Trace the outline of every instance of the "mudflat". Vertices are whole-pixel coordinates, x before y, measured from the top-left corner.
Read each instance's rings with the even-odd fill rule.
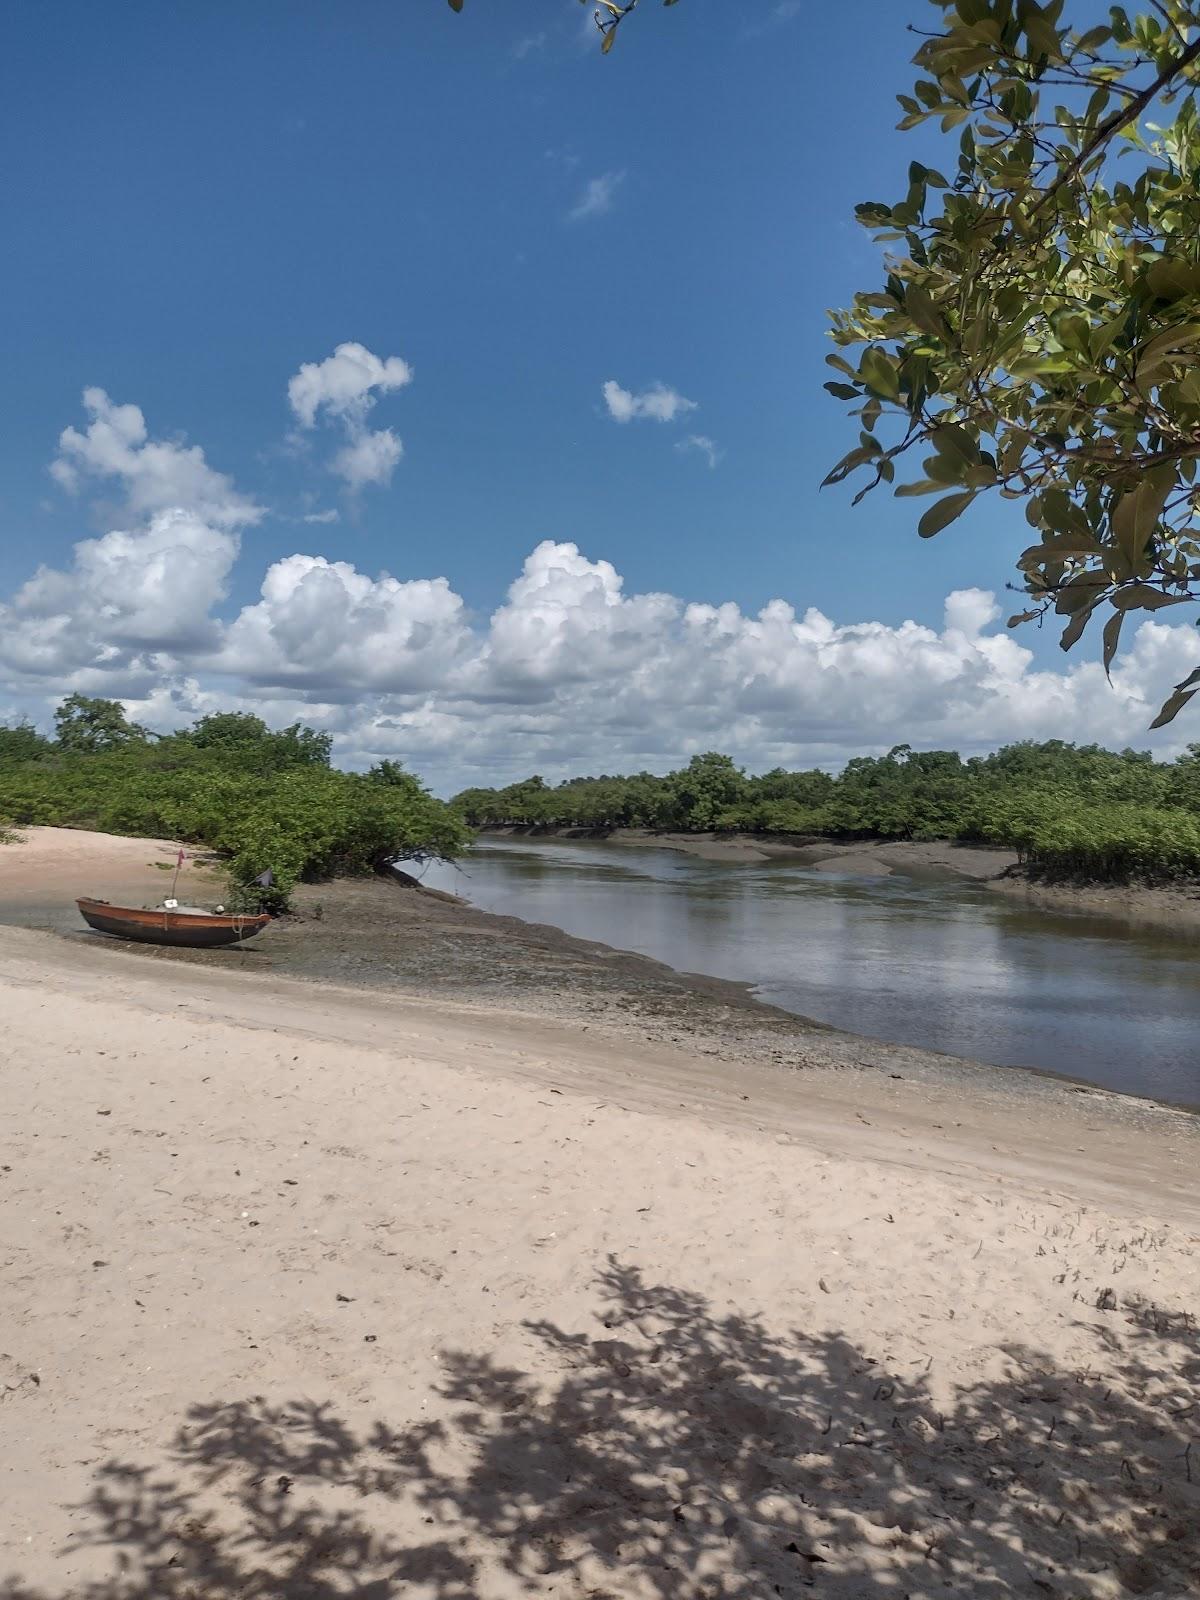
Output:
[[[359,985],[295,976],[232,952],[178,960],[90,936],[0,927],[2,1138],[0,1413],[5,1427],[0,1592],[30,1600],[382,1594],[673,1597],[829,1594],[1187,1593],[1199,1580],[1200,1208],[1194,1188],[1197,1122],[1187,1114],[1026,1074],[990,1072],[906,1051],[907,1065],[837,1056],[863,1043],[790,1022],[782,1060],[736,1047],[741,1014],[732,999],[680,989],[713,1031],[670,1040],[654,982],[623,1021],[611,987],[577,979],[604,947],[559,953],[588,1005],[524,1004],[515,985]],[[452,902],[367,884],[398,912],[411,941],[460,945],[468,975],[484,937]],[[335,898],[262,938],[351,940]],[[95,843],[92,876],[119,872]],[[14,882],[5,846],[0,899]]]
[[[998,892],[1050,909],[1101,914],[1132,926],[1181,929],[1193,937],[1200,928],[1200,883],[1186,879],[1173,884],[1130,883],[1089,883],[1049,879],[1022,866],[1015,851],[995,847],[942,841],[868,840],[845,842],[747,834],[674,833],[645,829],[599,829],[496,826],[482,830],[487,835],[596,840],[623,847],[667,849],[715,861],[751,864],[771,859],[785,859],[821,872],[880,878],[894,873],[943,874],[970,879]]]

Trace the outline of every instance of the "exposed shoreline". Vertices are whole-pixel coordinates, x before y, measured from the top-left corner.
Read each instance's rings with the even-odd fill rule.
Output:
[[[111,941],[85,932],[73,902],[80,891],[134,905],[153,904],[167,891],[176,843],[46,828],[25,828],[23,845],[0,846],[0,923],[57,933],[74,945],[103,945],[119,962],[243,971],[266,981],[282,979],[464,1006],[483,1014],[520,1014],[579,1029],[618,1043],[683,1048],[714,1061],[741,1066],[751,1061],[786,1071],[914,1083],[1002,1105],[1046,1108],[1085,1101],[1110,1103],[1135,1121],[1147,1108],[1194,1118],[1197,1108],[1107,1089],[1069,1071],[992,1064],[854,1033],[770,1004],[756,996],[753,983],[681,971],[640,953],[577,937],[560,928],[482,910],[463,899],[398,879],[358,878],[296,887],[292,911],[257,940],[232,951],[195,951]],[[202,860],[190,855],[179,878],[179,895],[202,903],[219,897],[219,881]],[[941,846],[913,847],[936,856]]]
[[[491,1600],[587,1595],[794,1593],[812,1584],[839,1600],[900,1585],[912,1593],[1186,1593],[1194,1586],[1198,1494],[1181,1465],[1200,1391],[1192,1314],[1200,1296],[1196,1118],[1018,1073],[845,1070],[818,1056],[801,1072],[763,1061],[619,1035],[606,1009],[589,1028],[495,995],[488,1001],[297,980],[236,953],[185,962],[94,937],[0,927],[4,1343],[0,1379],[5,1421],[3,1581],[29,1600],[341,1591],[347,1575],[385,1594],[399,1584]],[[376,883],[371,901],[454,910],[447,901]]]
[[[666,849],[714,861],[751,864],[779,858],[820,871],[865,876],[887,876],[896,872],[956,876],[1053,911],[1079,912],[1110,917],[1129,926],[1164,927],[1200,935],[1200,883],[1186,882],[1178,885],[1079,883],[1044,879],[1020,864],[1015,852],[988,846],[941,841],[868,840],[845,842],[801,836],[657,832],[653,830],[525,826],[482,827],[480,836],[606,843],[621,847]]]
[[[1193,1312],[1200,1299],[1200,1119],[1147,1101],[853,1039],[761,1006],[742,991],[383,880],[324,885],[246,951],[171,952],[74,930],[69,891],[160,898],[169,843],[33,830],[24,846],[0,846],[0,907],[31,926],[0,926],[0,1162],[5,1524],[0,1581],[30,1600],[339,1591],[346,1582],[500,1600],[577,1596],[821,1591],[837,1600],[874,1592],[1183,1594],[1195,1586],[1200,1488],[1183,1470],[1200,1388]],[[201,899],[215,887],[189,862],[185,892]]]

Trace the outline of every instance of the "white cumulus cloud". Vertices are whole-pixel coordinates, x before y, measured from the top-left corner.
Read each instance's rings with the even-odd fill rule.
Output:
[[[609,415],[616,421],[623,424],[638,419],[669,423],[697,408],[697,403],[686,398],[673,388],[658,382],[639,394],[625,389],[613,379],[602,384],[602,392]]]
[[[288,403],[304,428],[314,427],[319,411],[337,419],[352,418],[361,421],[375,401],[376,395],[391,392],[412,383],[412,368],[399,355],[382,359],[358,342],[347,342],[337,346],[333,354],[321,362],[304,362],[288,383]]]
[[[331,470],[343,479],[352,492],[368,485],[387,486],[403,454],[403,444],[391,429],[373,431],[365,430],[355,433],[332,459]]]
[[[400,755],[444,790],[540,771],[549,779],[583,771],[663,770],[706,748],[724,748],[749,766],[837,764],[854,754],[885,750],[897,743],[975,751],[1020,738],[1061,738],[1176,751],[1198,734],[1188,713],[1157,735],[1146,731],[1158,705],[1198,658],[1195,628],[1148,619],[1129,635],[1108,683],[1097,660],[1080,657],[1045,668],[1005,626],[994,595],[974,588],[952,592],[939,622],[837,619],[778,597],[752,613],[730,602],[697,602],[674,594],[630,592],[615,567],[567,542],[545,541],[532,550],[492,616],[474,620],[446,577],[371,575],[318,554],[293,554],[269,564],[256,601],[225,618],[222,605],[236,551],[235,537],[181,512],[156,514],[145,528],[82,541],[62,569],[41,569],[0,608],[0,703],[45,719],[56,698],[74,688],[115,695],[152,726],[170,727],[216,707],[254,708],[282,723],[300,717],[332,731],[339,759],[353,763]]]
[[[260,601],[245,608],[225,630],[220,653],[209,665],[240,681],[282,689],[299,688],[331,703],[354,699],[364,690],[407,694],[434,689],[467,652],[470,640],[463,603],[444,578],[399,581],[385,574],[372,580],[349,564],[297,553],[271,565],[263,581]]]
[[[403,454],[403,445],[392,429],[370,430],[366,421],[379,396],[407,386],[414,376],[410,365],[400,356],[381,358],[360,343],[348,342],[337,346],[333,354],[321,362],[304,363],[288,382],[288,402],[302,429],[313,429],[320,418],[340,427],[346,440],[329,461],[330,470],[342,479],[352,493],[370,485],[386,488]]]
[[[116,481],[124,493],[108,532],[79,540],[66,560],[40,566],[0,603],[0,707],[47,722],[55,701],[73,690],[117,697],[150,726],[165,729],[220,707],[255,710],[280,724],[302,718],[330,731],[343,762],[403,756],[443,789],[540,771],[550,780],[581,771],[663,770],[706,748],[723,748],[751,768],[838,763],[900,743],[973,751],[1024,738],[1128,743],[1170,754],[1200,736],[1195,712],[1153,735],[1147,726],[1174,684],[1195,667],[1200,651],[1193,626],[1150,618],[1129,629],[1109,684],[1096,657],[1080,653],[1041,667],[1019,633],[1009,633],[994,595],[972,587],[949,594],[939,620],[835,618],[790,596],[748,612],[732,602],[629,589],[617,568],[565,541],[544,540],[531,551],[491,616],[473,618],[445,575],[369,573],[319,553],[292,553],[242,577],[258,587],[257,599],[230,612],[227,599],[239,557],[239,531],[263,514],[195,445],[150,439],[141,410],[88,390],[88,427],[63,432],[53,474],[69,490]],[[408,379],[359,345],[304,369],[293,401],[298,419],[329,420],[341,436],[335,467],[351,488],[387,481],[402,452],[394,433],[365,424],[376,395]],[[603,393],[614,420],[675,420],[695,405],[662,383],[638,394],[610,380]],[[678,442],[707,455],[714,442],[696,433]],[[314,527],[337,517],[306,502]]]
[[[0,603],[0,671],[7,669],[12,681],[53,679],[65,690],[82,687],[81,672],[92,686],[160,675],[177,659],[213,648],[219,632],[212,611],[223,598],[238,549],[237,537],[180,508],[156,513],[145,528],[113,531],[75,545],[73,562],[63,569],[41,566],[6,604]]]
[[[235,528],[259,522],[264,509],[238,492],[227,476],[208,465],[202,448],[174,441],[150,440],[142,409],[132,404],[114,404],[102,388],[90,387],[83,391],[83,403],[90,420],[84,432],[68,426],[59,437],[59,453],[49,468],[54,479],[71,494],[79,491],[88,480],[115,479],[123,485],[128,511],[136,517],[167,509],[182,506],[216,527]]]

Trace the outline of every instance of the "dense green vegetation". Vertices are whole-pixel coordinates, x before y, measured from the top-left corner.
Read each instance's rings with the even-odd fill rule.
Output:
[[[73,695],[58,709],[55,740],[45,738],[27,723],[0,729],[0,823],[86,827],[113,833],[176,838],[212,849],[227,859],[234,904],[280,910],[296,881],[378,870],[394,859],[451,858],[463,849],[469,837],[460,817],[394,762],[384,762],[363,775],[330,768],[330,737],[298,724],[273,732],[258,717],[239,713],[213,714],[177,734],[155,738],[127,721],[118,703]],[[268,871],[275,881],[265,888],[254,881]]]
[[[1105,880],[1161,880],[1200,875],[1200,744],[1174,763],[1155,762],[1149,754],[1053,742],[1012,744],[989,756],[963,760],[954,752],[917,752],[901,745],[882,758],[854,758],[837,778],[823,771],[773,771],[749,777],[725,754],[696,755],[686,767],[666,775],[582,777],[551,787],[535,776],[501,789],[468,789],[452,802],[471,826],[523,825],[751,832],[840,838],[946,839],[1011,847],[1029,865],[1049,875]]]

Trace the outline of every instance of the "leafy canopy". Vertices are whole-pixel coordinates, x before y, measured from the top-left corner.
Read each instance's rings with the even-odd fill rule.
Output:
[[[76,692],[62,701],[55,713],[56,740],[61,749],[78,753],[90,753],[117,748],[129,742],[145,740],[146,731],[137,724],[129,723],[120,701],[86,696]]]
[[[921,73],[910,95],[900,95],[902,130],[933,122],[954,139],[945,173],[913,161],[907,192],[897,204],[871,201],[857,207],[858,218],[887,248],[885,284],[831,315],[836,344],[855,355],[827,357],[842,376],[825,387],[849,403],[860,424],[859,441],[827,477],[828,484],[864,470],[870,477],[856,497],[892,482],[898,495],[936,496],[917,524],[922,537],[937,535],[983,494],[1021,502],[1035,541],[1018,558],[1021,585],[1032,603],[1009,626],[1054,612],[1066,622],[1060,643],[1069,650],[1098,609],[1107,608],[1102,653],[1108,670],[1126,616],[1194,601],[1200,593],[1197,463],[1200,446],[1200,143],[1196,101],[1200,72],[1200,4],[1160,0],[1133,17],[1120,5],[1078,24],[1064,16],[1064,0],[931,0],[942,16],[913,57]],[[1200,687],[1200,666],[1177,687],[1152,726],[1165,724]]]
[[[857,757],[836,777],[819,770],[791,773],[780,768],[751,778],[727,756],[713,752],[695,756],[686,767],[661,777],[646,773],[571,779],[551,789],[538,776],[497,789],[469,788],[452,805],[474,826],[562,827],[601,831],[632,828],[693,832],[740,832],[807,838],[955,839],[1012,848],[1031,868],[1046,874],[1093,880],[1193,880],[1200,876],[1200,744],[1172,763],[1155,762],[1148,753],[1051,742],[1009,745],[992,755],[964,760],[954,751],[915,751],[903,744],[881,757]]]
[[[396,762],[384,762],[367,774],[341,772],[330,767],[329,736],[298,724],[276,732],[250,713],[219,713],[202,718],[189,729],[152,739],[128,723],[119,704],[73,695],[57,712],[58,742],[46,740],[27,724],[0,729],[0,822],[85,827],[113,833],[176,838],[211,849],[225,860],[234,904],[282,910],[296,881],[385,870],[396,860],[454,857],[469,839],[461,818]],[[257,880],[269,870],[274,881],[265,888]]]

